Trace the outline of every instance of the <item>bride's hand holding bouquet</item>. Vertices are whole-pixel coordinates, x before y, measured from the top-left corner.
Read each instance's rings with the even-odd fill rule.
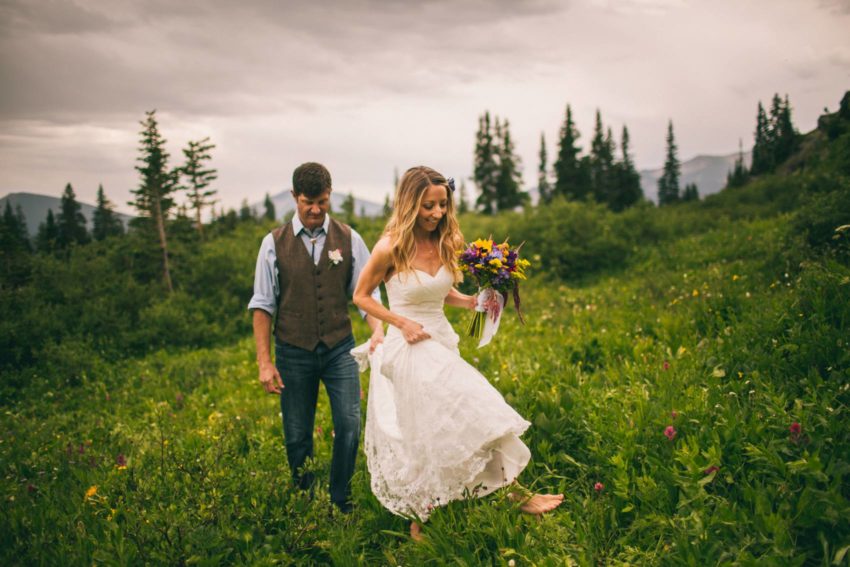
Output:
[[[500,244],[495,244],[492,238],[476,240],[468,244],[466,248],[458,252],[458,264],[462,273],[469,275],[478,287],[477,303],[472,321],[468,330],[469,335],[479,339],[479,347],[486,346],[497,331],[502,312],[509,295],[513,297],[514,303],[520,322],[524,323],[520,308],[519,282],[526,279],[525,270],[531,265],[529,261],[520,257],[519,252],[522,245],[512,249],[506,240]]]

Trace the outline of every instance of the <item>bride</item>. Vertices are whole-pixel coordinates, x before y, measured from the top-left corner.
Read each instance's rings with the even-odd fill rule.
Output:
[[[396,192],[393,214],[361,273],[353,298],[358,308],[390,325],[384,344],[376,347],[370,358],[365,344],[353,353],[361,360],[369,356],[372,368],[365,435],[365,447],[372,488],[379,501],[393,513],[427,520],[433,508],[468,495],[483,496],[503,486],[511,486],[510,496],[521,503],[522,511],[540,515],[561,505],[563,495],[533,494],[515,481],[530,459],[530,451],[518,437],[531,425],[516,412],[476,369],[459,357],[458,337],[444,315],[443,304],[474,310],[476,298],[459,292],[453,285],[461,278],[456,263],[456,252],[465,244],[456,219],[453,198],[453,183],[431,168],[420,166],[409,169],[402,178]],[[390,304],[389,310],[373,299],[370,294],[383,280]],[[411,537],[421,539],[421,526],[415,521],[411,523]]]

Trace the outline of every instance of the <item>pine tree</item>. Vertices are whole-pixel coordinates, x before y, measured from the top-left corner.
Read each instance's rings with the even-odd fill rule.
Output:
[[[169,292],[174,291],[170,274],[166,227],[166,221],[170,210],[174,203],[171,195],[176,190],[179,170],[168,170],[169,155],[165,149],[165,141],[159,131],[154,111],[146,112],[146,119],[140,122],[143,128],[140,134],[140,157],[136,160],[142,163],[134,168],[140,173],[140,186],[131,192],[136,196],[136,200],[130,204],[136,207],[142,218],[149,219],[157,237],[162,256],[162,272],[164,284]]]
[[[614,164],[613,169],[612,182],[614,189],[608,204],[613,211],[621,211],[637,202],[644,196],[640,184],[640,177],[635,167],[629,151],[630,138],[627,127],[623,126],[621,142],[622,160]]]
[[[513,142],[510,133],[509,121],[506,119],[500,127],[497,117],[496,128],[498,144],[498,172],[496,188],[497,203],[496,207],[498,211],[511,210],[522,205],[527,201],[528,195],[521,190],[521,183],[520,158],[516,155]]]
[[[800,136],[793,124],[791,116],[791,110],[787,93],[784,100],[779,103],[775,119],[772,125],[774,132],[774,160],[777,165],[785,162],[798,149]]]
[[[549,180],[547,160],[547,153],[544,134],[541,132],[539,156],[538,179],[538,185],[539,203],[549,203],[553,196],[553,187]]]
[[[733,188],[743,186],[747,181],[749,177],[749,173],[744,163],[744,158],[741,139],[739,141],[739,153],[736,159],[734,167],[727,175],[727,187]]]
[[[30,253],[31,249],[25,219],[19,205],[13,210],[7,198],[4,213],[0,222],[0,289],[5,289],[8,285],[14,287],[23,285],[28,281],[31,271],[31,258]]]
[[[341,207],[341,211],[344,223],[351,225],[356,220],[355,209],[355,200],[353,193],[349,192],[345,197],[342,203]]]
[[[463,214],[469,211],[469,205],[466,194],[466,189],[465,182],[462,180],[458,189],[458,213]]]
[[[58,248],[65,250],[74,245],[89,243],[89,237],[86,227],[86,220],[81,211],[81,207],[77,200],[71,184],[67,183],[60,202],[60,211],[57,217],[58,236],[57,241]]]
[[[124,233],[123,224],[114,211],[111,203],[106,197],[101,183],[98,188],[97,199],[97,207],[93,214],[93,218],[92,237],[96,240],[100,241],[112,236],[120,236]]]
[[[589,190],[587,178],[587,169],[584,165],[588,162],[579,159],[580,148],[576,145],[580,135],[573,121],[571,107],[567,105],[565,119],[560,131],[558,156],[554,164],[555,184],[553,194],[559,195],[578,200],[585,198]]]
[[[270,197],[268,193],[266,193],[264,203],[264,210],[263,219],[270,221],[276,221],[276,213],[274,204]]]
[[[610,127],[605,135],[600,113],[597,109],[596,116],[594,134],[591,144],[591,150],[589,158],[591,190],[594,197],[598,202],[610,204],[612,202],[613,184],[612,174],[614,145]]]
[[[217,169],[206,168],[205,163],[211,160],[210,150],[216,147],[209,142],[209,136],[199,141],[190,141],[187,148],[183,150],[186,161],[180,171],[188,179],[188,184],[185,188],[192,208],[194,212],[194,220],[202,240],[204,239],[202,216],[202,211],[205,207],[210,206],[217,201],[214,197],[218,191],[214,189],[209,189],[211,182],[217,179]]]
[[[680,164],[677,155],[677,148],[675,143],[672,120],[670,120],[668,125],[666,158],[662,175],[658,182],[658,196],[659,206],[670,204],[679,200],[679,192]]]
[[[240,205],[239,216],[239,220],[242,221],[255,220],[255,215],[253,209],[249,205],[247,199],[243,198]]]
[[[697,185],[694,183],[690,183],[685,186],[682,196],[682,201],[694,201],[699,200],[699,197]]]
[[[40,252],[50,254],[56,251],[58,240],[58,227],[55,221],[52,209],[48,209],[46,220],[40,224],[36,238],[36,249]]]
[[[9,199],[7,199],[2,221],[2,249],[4,253],[17,252],[31,252],[31,246],[25,217],[19,203],[13,211]]]
[[[392,213],[392,203],[389,194],[386,194],[384,202],[382,212],[384,218],[389,218]]]
[[[473,179],[479,191],[479,195],[476,201],[476,207],[486,214],[493,214],[497,207],[497,189],[496,185],[498,173],[497,150],[494,146],[489,111],[479,118],[479,127],[476,137],[476,143],[474,159]]]
[[[771,137],[769,123],[763,105],[759,101],[757,113],[757,121],[751,167],[751,174],[757,175],[773,170],[772,149],[770,146],[770,139]]]

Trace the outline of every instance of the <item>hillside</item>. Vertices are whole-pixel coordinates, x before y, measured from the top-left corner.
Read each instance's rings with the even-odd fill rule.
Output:
[[[738,153],[720,156],[699,155],[681,163],[681,171],[680,188],[692,183],[696,184],[701,198],[718,192],[726,186],[728,172],[732,170],[738,157]],[[663,168],[640,170],[640,183],[645,197],[651,201],[657,203],[657,183],[663,172]],[[749,168],[752,156],[750,152],[744,152],[744,164]]]

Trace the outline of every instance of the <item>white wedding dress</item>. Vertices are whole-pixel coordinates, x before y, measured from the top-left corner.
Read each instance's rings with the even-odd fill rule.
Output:
[[[526,466],[531,452],[518,437],[531,425],[509,406],[483,375],[460,357],[457,346],[459,339],[444,315],[444,299],[453,285],[453,278],[447,269],[441,267],[435,276],[419,271],[393,275],[386,285],[391,310],[423,325],[430,339],[410,346],[396,327],[391,326],[383,343],[370,357],[367,342],[352,351],[362,370],[372,364],[369,389],[364,443],[372,490],[380,502],[393,513],[427,519],[433,508],[467,496],[483,496],[512,482]]]

